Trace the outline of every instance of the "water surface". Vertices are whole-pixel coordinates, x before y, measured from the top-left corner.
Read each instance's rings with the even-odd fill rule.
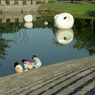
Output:
[[[46,18],[42,17],[32,22],[33,23],[33,27],[31,28],[27,28],[23,25],[25,25],[25,22],[21,22],[15,21],[17,22],[12,22],[0,23],[0,63],[0,77],[3,76],[9,75],[15,73],[14,67],[14,63],[17,62],[19,62],[23,67],[23,63],[20,61],[23,59],[27,59],[31,61],[32,63],[32,55],[34,55],[34,54],[40,58],[43,64],[41,65],[43,66],[53,64],[55,64],[59,62],[62,62],[74,59],[86,57],[91,56],[95,56],[95,20],[83,19],[79,19],[75,18],[75,23],[72,29],[73,37],[73,38],[70,43],[65,44],[59,43],[57,38],[60,34],[59,30],[54,27],[53,17],[47,17],[48,25],[43,24],[46,20]],[[61,33],[65,31],[63,29]]]

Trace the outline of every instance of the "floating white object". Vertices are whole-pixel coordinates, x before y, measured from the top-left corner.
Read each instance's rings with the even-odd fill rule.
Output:
[[[31,22],[27,22],[23,25],[27,28],[32,28],[33,27],[33,23]]]
[[[44,24],[47,25],[48,25],[48,21],[45,21]]]
[[[61,44],[67,44],[71,42],[73,40],[74,34],[72,29],[58,29],[56,32],[55,36],[57,41]]]
[[[32,22],[33,18],[33,16],[31,15],[28,15],[24,16],[25,23],[26,22]]]
[[[56,28],[63,29],[68,29],[72,28],[74,23],[74,19],[72,15],[68,13],[60,13],[62,14],[58,14],[54,16],[54,25]]]

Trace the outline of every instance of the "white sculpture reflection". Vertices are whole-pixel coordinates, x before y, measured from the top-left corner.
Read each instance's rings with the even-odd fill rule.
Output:
[[[33,16],[31,15],[28,15],[24,16],[24,21],[27,22],[32,22],[33,18]]]
[[[56,32],[55,36],[57,41],[61,44],[67,44],[71,42],[73,40],[74,34],[72,29],[67,29],[61,30],[63,29],[58,29]]]
[[[23,25],[27,28],[33,28],[33,23],[31,22],[27,22]]]
[[[72,28],[74,23],[74,19],[72,15],[68,13],[60,13],[62,14],[58,14],[54,16],[54,26],[59,29],[68,29]]]

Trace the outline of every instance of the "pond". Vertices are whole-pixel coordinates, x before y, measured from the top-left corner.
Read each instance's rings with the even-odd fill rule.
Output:
[[[0,19],[1,23],[0,21],[0,77],[16,73],[14,69],[14,63],[17,62],[19,62],[23,67],[22,59],[27,59],[33,62],[32,57],[32,55],[35,55],[40,58],[42,62],[42,66],[53,64],[55,64],[59,62],[62,62],[74,59],[76,59],[91,56],[95,56],[95,20],[93,19],[84,19],[74,18],[75,20],[74,25],[72,29],[64,30],[60,30],[55,28],[54,25],[54,19],[53,21],[54,16],[39,16],[41,17],[36,17],[36,21],[35,19],[32,23],[31,22],[29,27],[25,26],[28,25],[23,21],[21,22],[17,19],[13,22],[10,21],[10,19],[7,19],[5,23]],[[70,42],[66,43],[60,43],[59,39],[58,38],[59,36],[67,33],[67,32],[72,36],[72,40]],[[46,25],[45,26],[45,21],[48,21],[48,24]],[[23,20],[23,17],[22,18]]]

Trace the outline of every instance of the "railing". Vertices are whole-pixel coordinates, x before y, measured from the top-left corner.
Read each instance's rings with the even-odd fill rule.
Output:
[[[49,1],[47,0],[42,0],[38,1],[34,0],[13,0],[5,1],[7,0],[2,0],[0,1],[1,5],[28,5],[37,4],[37,2],[43,3],[43,2],[47,3]]]
[[[5,12],[9,13],[10,12],[18,12],[22,13],[27,12],[38,11],[38,7],[42,4],[44,3],[48,3],[48,0],[0,0],[0,14],[4,13]]]

